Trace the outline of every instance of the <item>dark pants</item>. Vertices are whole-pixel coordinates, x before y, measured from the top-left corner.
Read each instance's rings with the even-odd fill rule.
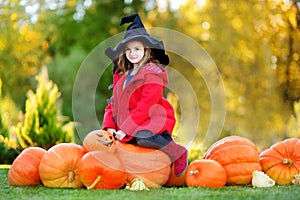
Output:
[[[130,143],[139,145],[140,146],[144,147],[160,149],[164,147],[169,144],[173,140],[168,132],[166,132],[166,131],[160,134],[155,134],[150,131],[146,130],[142,130],[142,131],[137,132],[134,137],[130,142]]]

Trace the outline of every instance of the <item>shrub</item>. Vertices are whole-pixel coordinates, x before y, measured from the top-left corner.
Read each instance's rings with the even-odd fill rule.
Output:
[[[18,154],[16,150],[11,147],[12,142],[10,139],[9,134],[9,130],[8,125],[9,127],[9,117],[5,117],[6,119],[5,121],[3,115],[5,114],[9,114],[5,111],[8,110],[15,110],[15,105],[11,103],[10,99],[6,98],[2,98],[2,82],[0,78],[0,164],[8,164],[12,163],[12,162]]]
[[[60,93],[57,85],[52,82],[48,77],[47,69],[43,68],[40,74],[36,76],[37,84],[36,94],[32,91],[28,91],[28,96],[26,100],[25,109],[24,120],[20,122],[11,129],[17,134],[18,143],[22,149],[32,146],[38,146],[47,149],[56,144],[64,142],[73,142],[73,137],[74,127],[72,122],[68,122],[60,113],[60,108],[58,104]]]

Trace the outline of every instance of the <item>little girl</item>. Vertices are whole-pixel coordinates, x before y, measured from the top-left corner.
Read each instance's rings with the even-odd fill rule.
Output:
[[[163,91],[168,83],[168,77],[167,72],[163,66],[169,64],[169,59],[164,50],[164,46],[162,41],[157,40],[149,35],[143,25],[138,15],[134,15],[123,17],[120,24],[131,22],[133,23],[128,27],[123,40],[114,48],[109,47],[106,51],[106,55],[114,61],[115,65],[113,83],[113,94],[105,110],[103,125],[103,129],[112,133],[120,141],[139,145],[144,147],[155,148],[159,149],[168,154],[174,165],[174,171],[177,177],[185,173],[187,166],[187,152],[186,148],[174,142],[171,136],[176,121],[174,115],[174,111],[171,105],[163,96]]]

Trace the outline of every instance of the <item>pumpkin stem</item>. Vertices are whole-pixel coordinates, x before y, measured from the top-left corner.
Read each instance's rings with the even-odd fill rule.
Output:
[[[97,177],[91,185],[86,188],[89,189],[93,189],[100,181],[101,183],[102,178],[99,174]]]
[[[199,170],[195,169],[197,170],[191,171],[188,173],[191,175],[198,175],[199,174]]]
[[[284,158],[283,160],[283,164],[288,165],[286,166],[291,166],[293,163],[292,159],[288,158]]]
[[[69,171],[68,174],[68,181],[69,183],[73,182],[74,178],[74,172],[73,171]]]

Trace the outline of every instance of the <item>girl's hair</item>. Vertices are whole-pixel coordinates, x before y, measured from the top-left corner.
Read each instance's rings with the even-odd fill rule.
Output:
[[[139,67],[142,66],[150,61],[159,65],[160,63],[158,59],[155,56],[152,50],[147,45],[143,43],[144,49],[144,56],[141,61]],[[125,51],[123,51],[119,56],[118,63],[118,67],[121,71],[125,72],[131,69],[133,69],[134,66],[126,57]]]

